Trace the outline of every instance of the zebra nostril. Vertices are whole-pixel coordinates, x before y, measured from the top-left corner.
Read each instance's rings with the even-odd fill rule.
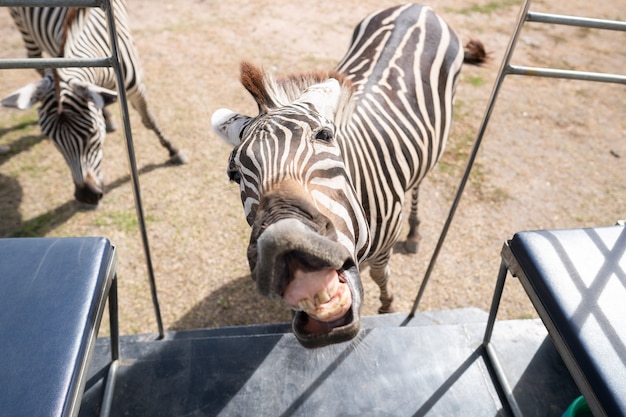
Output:
[[[87,204],[92,205],[97,205],[100,200],[103,196],[103,192],[101,187],[91,184],[86,184],[82,186],[76,185],[74,195],[77,201]]]

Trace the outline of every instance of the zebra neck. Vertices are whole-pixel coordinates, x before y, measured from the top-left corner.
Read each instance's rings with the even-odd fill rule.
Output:
[[[116,87],[113,71],[108,68],[63,68],[57,70],[58,79],[61,83],[68,86],[75,82],[93,84],[104,88],[115,89]]]

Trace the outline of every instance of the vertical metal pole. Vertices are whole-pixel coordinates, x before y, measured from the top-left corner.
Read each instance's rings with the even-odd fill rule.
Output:
[[[100,417],[109,417],[111,413],[112,405],[114,397],[116,377],[117,370],[119,366],[119,361],[115,360],[110,364],[104,389],[104,392],[100,412]]]
[[[502,260],[493,297],[489,315],[483,340],[483,345],[487,345],[490,342],[498,311],[500,302],[502,295],[508,271],[508,269],[503,259]]]
[[[127,100],[124,81],[121,72],[117,43],[117,34],[112,4],[110,0],[104,0],[103,5],[106,13],[109,26],[109,31],[112,57],[112,65],[115,71],[118,89],[118,94],[127,146],[128,156],[131,173],[131,178],[139,226],[145,254],[151,292],[152,298],[158,329],[159,339],[164,338],[164,333],[156,286],[144,217],[139,182],[139,177],[137,168],[130,124]]]
[[[117,296],[117,273],[114,277],[109,291],[109,310],[110,332],[111,356],[113,361],[114,361],[120,358],[119,331],[118,299]]]
[[[484,346],[487,356],[487,361],[491,366],[496,375],[496,378],[505,396],[506,401],[510,407],[512,412],[515,417],[523,417],[523,414],[519,405],[516,400],[512,390],[509,384],[503,368],[500,363],[494,348],[491,344],[487,344]]]
[[[519,405],[516,400],[505,373],[504,369],[499,360],[493,345],[491,343],[493,331],[508,272],[507,262],[505,258],[505,251],[509,251],[507,242],[501,251],[502,257],[498,277],[491,305],[482,345],[486,353],[486,362],[492,369],[508,404],[514,416],[519,417],[523,416]]]
[[[527,15],[531,0],[526,0],[522,6],[516,27],[508,46],[486,109],[484,117],[481,124],[463,176],[458,188],[456,195],[434,251],[410,313],[408,318],[412,318],[416,311],[420,302],[443,244],[467,182],[490,118],[501,86],[509,68],[509,63],[516,45],[517,41]]]
[[[110,329],[110,337],[111,361],[107,374],[100,412],[100,417],[106,417],[110,416],[115,390],[116,374],[119,364],[120,355],[119,332],[118,299],[117,301],[117,273],[113,278],[109,292],[109,307]]]

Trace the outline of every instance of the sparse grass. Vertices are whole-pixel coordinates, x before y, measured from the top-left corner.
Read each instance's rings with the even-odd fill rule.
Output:
[[[73,201],[69,201],[69,202],[54,209],[28,220],[24,221],[20,224],[18,229],[9,234],[12,237],[38,237],[45,236],[51,231],[68,221],[76,212],[79,205]]]
[[[485,14],[491,14],[497,11],[521,4],[519,0],[503,0],[501,1],[491,1],[485,4],[476,4],[466,7],[458,9],[450,8],[446,9],[447,12],[453,13],[457,13],[461,14],[466,15],[474,13]]]
[[[217,303],[223,310],[228,310],[231,308],[231,304],[229,299],[225,297],[220,295],[218,298]]]
[[[49,212],[42,215],[23,223],[19,230],[12,233],[11,237],[35,237],[42,236],[46,234],[50,224],[54,218],[54,212]]]
[[[37,113],[34,111],[29,111],[27,112],[14,112],[15,116],[12,117],[13,125],[0,128],[0,138],[3,142],[6,141],[6,138],[13,137],[21,137],[24,131],[33,127],[37,125]],[[8,134],[12,132],[16,132],[11,135]]]
[[[116,211],[106,212],[96,217],[95,222],[96,225],[102,227],[112,227],[118,231],[122,231],[129,234],[132,233],[138,229],[138,221],[136,211],[134,210],[122,211]],[[146,222],[152,221],[152,216],[148,215],[145,217]]]
[[[486,82],[485,79],[480,76],[476,76],[472,75],[467,77],[467,80],[472,86],[477,87],[483,86]]]
[[[474,139],[472,132],[465,132],[464,136],[457,138],[450,138],[447,144],[446,149],[441,159],[438,164],[437,168],[439,172],[455,176],[462,171],[466,164],[469,156]]]

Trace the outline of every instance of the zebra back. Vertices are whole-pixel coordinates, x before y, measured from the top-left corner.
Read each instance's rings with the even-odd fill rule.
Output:
[[[10,13],[23,38],[27,51],[28,57],[40,57],[44,54],[53,57],[88,58],[111,56],[106,17],[103,10],[99,8],[30,7],[11,7]],[[119,47],[121,68],[124,78],[125,86],[129,96],[136,94],[138,89],[143,89],[138,57],[129,28],[127,8],[124,0],[115,0],[113,3]],[[61,74],[59,78],[67,80],[73,79],[94,84],[111,90],[116,87],[114,74],[111,67],[91,67],[89,68],[66,68],[55,70]]]
[[[353,183],[369,219],[373,254],[387,252],[395,242],[400,229],[404,196],[407,191],[417,186],[439,159],[444,150],[451,125],[453,98],[457,77],[463,62],[463,48],[456,36],[446,23],[428,7],[412,4],[389,9],[369,16],[355,28],[350,48],[336,68],[353,83],[352,108],[337,120],[338,136]]]

